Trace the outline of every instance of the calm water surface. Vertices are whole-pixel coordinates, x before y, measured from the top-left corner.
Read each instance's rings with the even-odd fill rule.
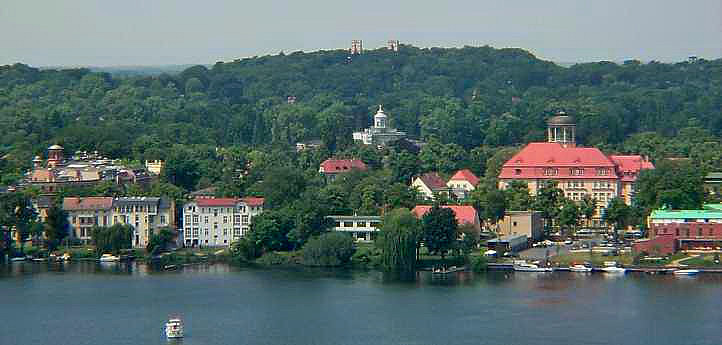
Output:
[[[460,274],[446,281],[435,280],[422,272],[414,282],[399,282],[376,272],[305,270],[261,270],[230,267],[226,265],[196,266],[173,272],[156,272],[144,265],[98,265],[94,263],[50,264],[25,263],[0,266],[0,344],[100,344],[109,345],[176,344],[191,345],[274,344],[311,344],[315,345],[364,344],[646,344],[654,345],[722,344],[722,275],[702,275],[692,278],[630,274],[616,277],[565,273],[542,274],[526,273]],[[181,314],[185,322],[186,338],[181,342],[168,342],[162,336],[162,327],[169,314]]]

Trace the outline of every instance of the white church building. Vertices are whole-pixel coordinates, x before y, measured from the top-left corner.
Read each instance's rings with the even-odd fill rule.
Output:
[[[354,141],[360,141],[366,145],[386,146],[389,143],[405,137],[406,133],[395,129],[387,127],[388,123],[387,115],[384,112],[380,104],[377,112],[374,116],[374,123],[373,127],[364,129],[364,132],[354,132],[353,137]]]

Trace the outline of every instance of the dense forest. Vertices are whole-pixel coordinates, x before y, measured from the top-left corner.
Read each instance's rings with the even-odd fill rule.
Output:
[[[384,48],[350,56],[343,50],[282,54],[215,63],[212,67],[194,66],[174,75],[140,76],[113,75],[86,69],[42,70],[19,64],[0,67],[0,164],[1,184],[11,184],[20,178],[34,155],[43,155],[47,146],[57,143],[69,150],[97,150],[109,156],[138,162],[150,158],[163,158],[170,162],[171,182],[188,190],[222,181],[224,171],[243,171],[251,161],[260,161],[256,166],[275,162],[297,163],[304,168],[314,168],[319,161],[331,155],[365,155],[371,166],[402,164],[404,160],[418,160],[418,168],[396,169],[398,183],[421,170],[438,170],[446,174],[459,167],[468,167],[483,176],[487,161],[501,147],[509,147],[544,138],[545,120],[559,109],[575,115],[578,122],[578,142],[612,152],[645,154],[656,160],[666,157],[689,157],[706,169],[718,168],[722,160],[722,59],[710,61],[699,59],[672,64],[631,60],[620,64],[608,62],[587,63],[564,67],[538,59],[522,49],[495,49],[491,47],[438,48],[424,49],[403,45],[397,53]],[[393,126],[431,144],[420,153],[383,160],[382,154],[352,145],[351,131],[368,126],[378,104],[383,104]],[[320,153],[296,155],[293,148],[296,142],[320,138],[326,146]],[[286,102],[289,96],[295,97],[295,103]]]

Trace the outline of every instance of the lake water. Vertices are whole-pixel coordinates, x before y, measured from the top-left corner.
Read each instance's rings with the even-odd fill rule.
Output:
[[[622,276],[589,275],[568,273],[493,273],[478,275],[463,273],[444,281],[432,279],[428,273],[420,273],[414,282],[399,282],[376,272],[305,270],[264,270],[217,265],[188,267],[174,272],[155,272],[144,265],[100,265],[92,263],[51,264],[26,263],[0,266],[0,344],[94,344],[113,345],[174,344],[195,345],[268,344],[308,344],[319,345],[358,344],[646,344],[654,345],[722,344],[722,275],[708,274],[690,278],[633,274]],[[169,314],[181,314],[185,322],[186,338],[179,342],[169,342],[162,337],[162,327]]]

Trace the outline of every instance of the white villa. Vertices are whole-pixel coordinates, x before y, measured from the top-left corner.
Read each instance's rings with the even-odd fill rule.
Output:
[[[370,128],[366,128],[363,132],[354,132],[353,137],[354,141],[360,141],[366,145],[386,146],[389,143],[405,137],[406,133],[395,129],[387,127],[388,123],[387,115],[384,112],[380,104],[377,112],[374,116],[374,126]]]

